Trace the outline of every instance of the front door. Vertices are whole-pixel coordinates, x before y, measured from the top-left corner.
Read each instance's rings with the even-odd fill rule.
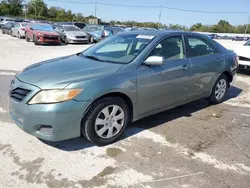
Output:
[[[152,51],[149,56],[163,56],[166,60],[165,64],[161,66],[157,65],[153,66],[142,65],[138,67],[137,71],[138,89],[138,106],[139,114],[141,115],[145,113],[159,109],[164,107],[171,106],[182,103],[187,100],[189,96],[190,64],[190,60],[185,57],[184,46],[184,41],[182,36],[172,36],[174,37],[169,37],[161,41]]]

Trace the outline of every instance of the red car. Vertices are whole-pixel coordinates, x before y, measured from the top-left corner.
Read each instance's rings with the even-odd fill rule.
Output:
[[[25,37],[27,42],[32,41],[36,44],[34,45],[43,44],[59,44],[61,43],[59,34],[55,31],[54,30],[51,25],[48,24],[32,23],[28,25],[27,25],[25,29]]]

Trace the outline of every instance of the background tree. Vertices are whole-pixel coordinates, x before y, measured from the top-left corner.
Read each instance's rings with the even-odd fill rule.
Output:
[[[0,13],[1,15],[18,16],[22,16],[23,14],[23,9],[22,2],[24,1],[20,0],[2,0],[0,3]]]

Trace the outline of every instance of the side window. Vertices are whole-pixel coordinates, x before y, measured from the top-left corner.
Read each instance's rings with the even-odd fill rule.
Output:
[[[169,60],[176,60],[185,58],[183,44],[182,36],[173,36],[175,37],[170,37],[165,39],[158,44],[152,51],[150,54],[150,56],[160,56],[164,57]]]
[[[197,37],[188,36],[186,37],[187,45],[187,52],[189,57],[203,56],[208,55],[214,54],[218,53],[218,52],[215,47],[214,47],[210,44],[204,39]]]

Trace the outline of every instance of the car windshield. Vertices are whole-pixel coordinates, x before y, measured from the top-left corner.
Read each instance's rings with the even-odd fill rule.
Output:
[[[114,63],[120,63],[125,64],[129,63],[137,57],[141,52],[155,37],[156,36],[148,35],[128,34],[124,34],[122,35],[115,35],[106,39],[81,53],[84,57],[94,59],[100,61]]]
[[[250,46],[250,40],[248,41],[243,45],[247,46]]]
[[[67,31],[81,31],[80,28],[73,26],[64,26],[64,30]]]
[[[52,26],[51,25],[39,24],[32,24],[32,26],[31,26],[34,30],[45,31],[53,31],[54,30]]]

